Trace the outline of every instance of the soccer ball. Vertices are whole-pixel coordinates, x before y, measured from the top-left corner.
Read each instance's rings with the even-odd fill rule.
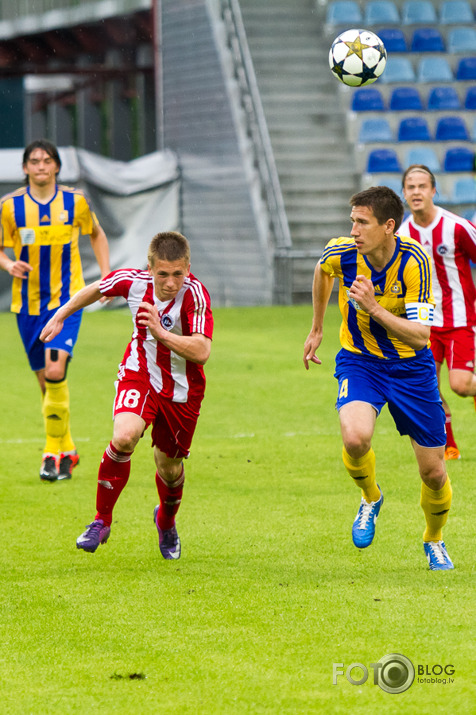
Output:
[[[357,87],[367,85],[375,82],[385,69],[387,58],[387,54],[384,44],[377,35],[370,31],[361,29],[351,29],[343,32],[333,41],[329,54],[329,65],[335,77],[348,86]]]

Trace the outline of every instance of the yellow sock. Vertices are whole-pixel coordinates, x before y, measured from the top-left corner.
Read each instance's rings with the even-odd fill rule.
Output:
[[[442,528],[446,523],[452,499],[452,490],[449,476],[440,490],[432,490],[422,482],[421,489],[421,499],[420,504],[424,512],[426,523],[426,528],[423,535],[423,539],[425,542],[442,540]]]
[[[65,380],[59,382],[54,382],[46,381],[46,391],[44,396],[42,410],[44,418],[46,437],[46,443],[44,451],[58,454],[63,451],[74,451],[75,446],[71,436],[69,422],[70,417],[69,398],[69,392],[67,381]]]
[[[362,457],[357,459],[352,458],[343,446],[342,456],[345,467],[357,486],[362,489],[362,494],[367,502],[377,501],[380,499],[381,493],[376,483],[375,454],[372,448]]]

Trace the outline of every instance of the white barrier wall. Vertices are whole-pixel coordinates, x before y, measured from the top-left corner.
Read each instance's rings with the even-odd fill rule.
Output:
[[[67,147],[59,149],[62,165],[58,183],[80,187],[87,193],[100,222],[109,239],[112,269],[123,267],[145,267],[147,250],[150,240],[158,231],[179,230],[180,178],[176,155],[170,151],[158,152],[144,156],[131,162],[118,162],[84,150]],[[19,187],[24,181],[22,166],[23,149],[0,150],[0,192],[2,196]],[[85,281],[90,282],[100,277],[88,237],[81,237],[80,244]],[[10,302],[11,276],[0,270],[0,310],[9,310]],[[6,249],[13,258],[13,253]]]

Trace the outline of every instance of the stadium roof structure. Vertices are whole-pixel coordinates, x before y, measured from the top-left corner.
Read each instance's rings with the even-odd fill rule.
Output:
[[[128,50],[135,50],[142,45],[152,45],[154,26],[152,0],[104,0],[97,2],[85,2],[73,7],[62,7],[39,14],[17,15],[11,19],[5,19],[5,11],[0,14],[0,77],[23,76],[29,74],[58,74],[65,73],[82,75],[91,74],[107,76],[122,75],[138,71],[137,64],[130,60]],[[121,61],[115,62],[113,67],[104,63],[105,54],[113,49],[120,50]],[[143,71],[153,70],[152,61],[142,67]],[[78,57],[87,58],[87,67],[84,62],[78,63]]]

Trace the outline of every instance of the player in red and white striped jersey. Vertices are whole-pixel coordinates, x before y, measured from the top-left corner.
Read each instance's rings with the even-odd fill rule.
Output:
[[[156,483],[161,503],[154,509],[154,521],[158,531],[160,551],[165,559],[176,559],[180,557],[181,546],[175,525],[175,517],[181,501],[184,479],[183,459],[188,456],[205,389],[204,365],[210,354],[213,325],[209,294],[203,284],[190,273],[190,251],[187,239],[177,232],[158,233],[149,246],[147,270],[120,269],[81,290],[55,313],[41,334],[41,339],[47,342],[60,332],[64,321],[69,315],[101,298],[121,296],[126,299],[132,314],[134,329],[119,369],[114,406],[114,422],[113,437],[104,454],[99,468],[95,519],[77,540],[77,547],[92,553],[109,538],[113,508],[129,477],[131,456],[139,440],[148,426],[152,424],[152,442],[157,470]]]
[[[404,197],[412,213],[402,224],[397,234],[407,236],[417,239],[433,258],[433,291],[436,304],[433,325],[431,329],[431,347],[436,363],[439,386],[442,363],[447,360],[450,387],[459,396],[476,396],[475,358],[476,292],[471,270],[471,262],[476,262],[476,228],[471,222],[435,205],[433,200],[436,192],[436,182],[433,174],[425,165],[411,165],[404,173],[402,183]],[[441,394],[446,416],[447,443],[445,459],[459,459],[461,455],[453,435],[449,405]]]

